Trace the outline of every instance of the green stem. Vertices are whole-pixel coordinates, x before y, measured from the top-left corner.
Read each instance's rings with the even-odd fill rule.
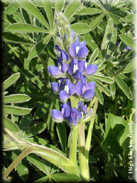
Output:
[[[95,101],[93,109],[93,116],[92,116],[88,130],[88,132],[86,140],[86,146],[85,144],[86,151],[85,156],[86,154],[87,165],[88,163],[90,146],[91,146],[92,134],[94,123],[95,118],[98,105],[98,100],[95,96]]]
[[[79,157],[80,167],[81,179],[84,181],[90,181],[89,167],[87,161],[85,154],[86,154],[85,143],[85,128],[84,130],[85,124],[81,124],[79,131],[79,140],[78,138],[79,142]]]
[[[77,125],[72,128],[71,137],[70,149],[69,158],[70,160],[74,165],[78,170],[77,163],[77,145],[78,137],[79,125]]]

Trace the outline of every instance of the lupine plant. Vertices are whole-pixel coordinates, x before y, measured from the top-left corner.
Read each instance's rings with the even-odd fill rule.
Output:
[[[120,180],[124,182],[129,179],[128,169],[134,162],[134,154],[135,144],[134,140],[135,118],[134,96],[132,91],[135,87],[135,56],[136,28],[133,22],[135,13],[134,2],[130,1],[100,0],[88,1],[84,0],[73,0],[69,1],[65,0],[14,0],[10,2],[3,0],[3,39],[2,100],[3,156],[2,169],[3,181],[8,182],[79,182]]]

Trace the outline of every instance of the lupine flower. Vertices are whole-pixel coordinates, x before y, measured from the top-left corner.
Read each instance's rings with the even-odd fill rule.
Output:
[[[54,121],[57,122],[61,122],[65,119],[68,119],[70,116],[70,110],[71,110],[70,106],[66,103],[64,103],[61,107],[61,111],[59,111],[55,109],[54,108],[51,112],[51,115]]]
[[[60,91],[59,96],[60,100],[64,102],[68,100],[69,97],[75,94],[75,85],[68,79],[67,78],[64,86],[64,89]]]
[[[59,83],[55,82],[53,82],[51,83],[51,87],[54,92],[59,94],[59,96],[60,100],[64,102],[68,100],[69,97],[75,94],[75,85],[68,79],[60,79],[60,82]]]
[[[94,92],[96,83],[94,82],[87,83],[86,77],[83,78],[83,79],[77,82],[75,87],[75,91],[77,95],[82,97],[84,99],[88,101],[92,99],[94,95]]]
[[[71,109],[71,108],[68,103],[64,103],[61,107],[61,111],[59,111],[55,109],[54,108],[51,112],[51,115],[54,121],[57,122],[62,122],[63,120],[67,120],[69,123],[70,124],[76,125],[81,119],[82,116],[80,111],[78,109],[74,108]]]
[[[77,80],[79,80],[83,78],[83,75],[93,75],[97,70],[98,66],[94,64],[87,65],[87,64],[86,60],[80,61],[79,61],[76,59],[74,59],[70,64],[68,69],[68,73],[71,75],[73,75],[73,77]]]
[[[88,112],[87,109],[87,105],[84,105],[82,101],[80,101],[77,105],[78,110],[81,111],[82,115],[83,113],[83,122],[86,122],[93,114],[93,109],[91,108]]]
[[[61,56],[62,57],[58,57],[57,62],[58,67],[56,66],[50,66],[48,69],[49,74],[53,77],[56,78],[65,77],[65,74],[68,69],[68,63],[64,63],[65,60],[66,62],[69,58],[68,55],[65,51],[62,51],[60,52]]]
[[[88,54],[88,49],[87,49],[85,41],[83,41],[80,43],[78,36],[76,40],[76,41],[73,42],[69,47],[69,53],[72,57],[81,58],[85,58]]]

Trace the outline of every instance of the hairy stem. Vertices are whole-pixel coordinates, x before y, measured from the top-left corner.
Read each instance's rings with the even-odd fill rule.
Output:
[[[69,157],[70,161],[74,164],[75,168],[76,166],[78,170],[77,161],[77,145],[78,139],[79,125],[76,125],[76,126],[72,128],[71,137],[70,150]]]
[[[84,130],[85,124],[81,124],[79,131],[79,140],[78,138],[79,142],[79,155],[80,169],[81,179],[84,181],[90,181],[89,168],[86,157],[85,153],[86,155],[85,142],[85,128]]]
[[[91,144],[92,137],[92,133],[94,124],[95,117],[98,105],[98,100],[95,96],[95,100],[94,103],[95,101],[93,109],[93,115],[90,122],[88,130],[88,134],[87,135],[85,149],[86,147],[86,152],[85,152],[87,164],[89,163],[89,152]]]

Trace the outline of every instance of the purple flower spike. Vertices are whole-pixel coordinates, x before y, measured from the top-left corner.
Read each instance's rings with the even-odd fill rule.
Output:
[[[58,122],[62,122],[64,118],[63,117],[61,112],[55,109],[54,108],[51,112],[51,115],[54,121]]]
[[[52,90],[55,92],[59,92],[59,84],[56,82],[52,82],[51,85]]]

